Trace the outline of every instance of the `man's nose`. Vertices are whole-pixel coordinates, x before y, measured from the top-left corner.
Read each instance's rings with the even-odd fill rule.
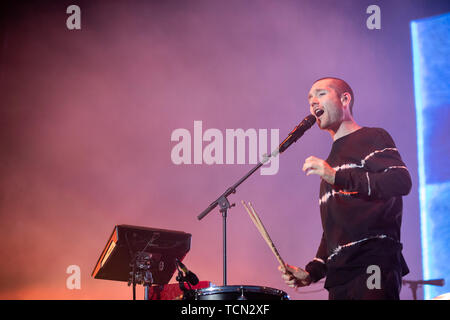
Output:
[[[316,98],[312,99],[310,102],[310,106],[313,108],[318,106],[319,104],[318,99]]]

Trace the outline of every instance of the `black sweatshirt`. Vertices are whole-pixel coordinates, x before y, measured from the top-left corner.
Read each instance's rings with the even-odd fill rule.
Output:
[[[402,196],[409,194],[411,187],[411,177],[390,135],[384,129],[364,127],[335,141],[326,162],[336,170],[335,184],[331,185],[322,180],[320,187],[320,196],[319,201],[323,231],[321,240],[315,259],[304,268],[309,272],[314,283],[327,275],[326,288],[345,283],[358,273],[365,272],[368,266],[375,264],[383,268],[396,268],[403,275],[409,272],[401,252],[400,233],[402,214]]]

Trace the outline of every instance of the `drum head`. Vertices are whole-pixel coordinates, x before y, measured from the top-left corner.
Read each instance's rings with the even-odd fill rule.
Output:
[[[212,286],[207,288],[196,290],[185,296],[185,299],[190,300],[260,300],[289,300],[289,297],[286,292],[276,289],[268,287],[234,285],[236,286]]]

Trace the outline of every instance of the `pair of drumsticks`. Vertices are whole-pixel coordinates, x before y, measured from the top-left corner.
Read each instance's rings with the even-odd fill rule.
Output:
[[[246,205],[246,203],[242,200],[241,202],[248,213],[251,219],[257,228],[263,238],[266,242],[278,261],[280,265],[280,266],[284,268],[284,270],[287,270],[286,265],[284,261],[281,257],[278,251],[270,237],[267,231],[258,215],[253,207],[249,201],[248,205]]]

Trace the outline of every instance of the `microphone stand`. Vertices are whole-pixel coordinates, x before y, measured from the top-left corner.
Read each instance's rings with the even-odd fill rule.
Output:
[[[227,220],[228,210],[236,205],[234,204],[236,203],[230,204],[227,197],[233,193],[236,193],[236,188],[246,180],[272,157],[278,155],[278,148],[270,155],[264,155],[264,159],[255,166],[245,175],[234,184],[230,187],[220,196],[207,207],[201,214],[197,216],[198,220],[202,219],[217,206],[221,207],[219,211],[222,215],[223,242],[223,286],[227,286]]]
[[[419,286],[419,285],[422,286],[416,281],[412,281],[408,283],[410,288],[412,292],[413,300],[417,300],[417,290]],[[405,282],[404,284],[406,284]]]
[[[427,285],[444,286],[446,280],[442,279],[434,279],[432,280],[402,280],[402,285],[407,285],[407,283],[412,291],[413,299],[413,300],[417,300],[417,291],[418,287],[422,287],[423,285]]]
[[[227,197],[233,193],[236,193],[236,188],[246,180],[272,157],[274,157],[283,152],[291,145],[297,141],[304,133],[307,130],[316,122],[316,117],[313,115],[309,115],[298,125],[293,129],[285,140],[280,144],[278,148],[269,155],[264,155],[262,161],[259,161],[257,165],[253,167],[250,171],[229,188],[206,208],[201,214],[196,217],[200,220],[206,216],[210,212],[219,205],[223,220],[223,286],[227,286],[227,238],[226,234],[227,232],[226,227],[228,210],[236,204],[230,204]],[[324,112],[322,111],[319,116]]]

